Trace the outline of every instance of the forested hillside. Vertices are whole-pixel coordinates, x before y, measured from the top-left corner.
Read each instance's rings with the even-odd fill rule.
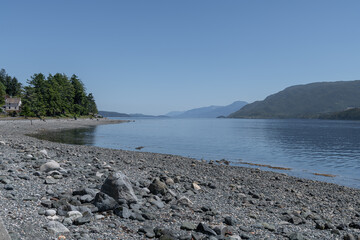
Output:
[[[245,106],[238,111],[230,115],[231,118],[316,118],[325,113],[330,113],[345,110],[350,107],[360,107],[360,80],[354,81],[322,82],[293,86],[288,88],[275,94],[268,96],[265,100],[252,103]]]
[[[344,111],[337,112],[328,114],[324,114],[320,115],[320,119],[339,120],[360,120],[360,108],[352,108]]]

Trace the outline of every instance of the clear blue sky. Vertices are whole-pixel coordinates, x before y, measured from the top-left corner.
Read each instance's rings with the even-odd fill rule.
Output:
[[[229,0],[225,1],[201,0],[162,1],[152,0],[105,1],[73,0],[51,1],[5,0],[0,3],[0,67],[24,83],[35,73],[53,73],[77,74],[94,95],[100,110],[111,110],[129,113],[163,114],[173,110],[185,110],[196,107],[212,105],[226,105],[237,100],[254,101],[263,99],[268,95],[279,91],[288,86],[320,81],[352,80],[360,79],[360,1],[304,0],[298,1],[278,0]]]

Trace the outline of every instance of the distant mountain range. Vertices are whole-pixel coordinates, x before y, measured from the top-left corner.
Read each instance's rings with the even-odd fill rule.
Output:
[[[157,116],[153,115],[138,114],[129,114],[116,112],[110,111],[98,111],[98,113],[104,117],[140,117],[138,118],[142,117],[157,118],[167,118],[168,116],[161,115]]]
[[[121,113],[110,111],[98,111],[98,114],[102,115],[104,117],[130,117],[130,115],[125,113]]]
[[[265,100],[252,103],[245,106],[239,110],[229,115],[230,118],[317,118],[324,114],[342,111],[354,107],[360,107],[360,80],[356,80],[354,81],[322,82],[313,83],[304,85],[291,86],[275,94],[268,96]]]
[[[187,111],[179,112],[181,111],[176,112],[176,111],[166,114],[166,116],[180,118],[215,118],[221,116],[227,116],[232,113],[240,109],[248,103],[244,101],[237,101],[227,106],[213,106],[203,107],[192,109]]]

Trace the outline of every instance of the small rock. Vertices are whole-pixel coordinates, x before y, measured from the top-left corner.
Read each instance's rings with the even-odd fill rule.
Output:
[[[179,198],[177,202],[179,204],[189,206],[193,204],[187,197],[183,196]]]
[[[47,209],[45,212],[45,216],[55,216],[56,214],[56,210],[52,209]]]
[[[14,190],[14,187],[10,184],[6,184],[4,187],[5,190],[10,190],[8,191]]]
[[[100,214],[96,214],[95,216],[95,220],[100,220],[105,218],[105,216]]]
[[[48,172],[56,170],[59,170],[60,168],[60,164],[53,160],[50,161],[40,166],[40,171],[44,172]]]
[[[48,153],[47,150],[43,149],[44,150],[40,150],[39,153],[44,156],[47,157],[48,157]]]
[[[99,212],[107,211],[115,209],[118,205],[117,201],[113,198],[104,193],[100,192],[98,193],[97,193],[94,200],[94,204],[98,209]]]
[[[84,215],[80,214],[82,213],[78,211],[69,211],[68,213],[67,211],[66,217],[71,219],[73,221],[76,219],[80,218]]]
[[[289,240],[303,240],[305,239],[302,234],[298,232],[293,232],[295,233],[291,233],[289,236]]]
[[[49,208],[53,205],[52,204],[51,200],[47,199],[45,199],[41,201],[41,205],[47,208]]]
[[[207,235],[217,236],[215,235],[217,235],[215,231],[210,228],[209,226],[204,223],[199,223],[196,229],[196,231],[203,233]]]
[[[189,222],[183,222],[180,228],[181,229],[191,231],[196,229],[196,225]]]
[[[224,223],[228,225],[233,226],[236,224],[236,220],[232,217],[231,216],[227,216],[226,218],[225,216]]]
[[[169,186],[174,184],[174,180],[173,179],[168,177],[167,179],[166,177],[165,183]]]
[[[232,235],[234,232],[234,230],[229,227],[224,225],[219,225],[221,226],[216,226],[213,230],[218,234],[216,235],[225,236]]]
[[[57,182],[54,178],[50,177],[47,177],[44,182],[45,184],[50,185],[56,184]]]
[[[78,199],[82,202],[80,203],[88,203],[92,202],[93,198],[91,195],[87,194],[82,196]]]
[[[5,184],[10,184],[11,182],[12,181],[5,176],[0,176],[0,183]]]
[[[63,219],[62,223],[67,226],[71,226],[73,224],[73,220],[69,218],[64,218],[64,221]]]
[[[133,212],[130,217],[130,219],[134,220],[138,220],[138,221],[142,222],[146,220],[142,215],[142,213],[135,211],[137,212]]]
[[[76,225],[82,225],[86,223],[89,223],[91,220],[91,214],[90,212],[86,212],[82,214],[84,215],[83,216],[79,218],[77,218],[72,222]]]
[[[132,214],[132,213],[128,208],[124,207],[119,207],[114,210],[114,214],[122,218],[129,219]]]
[[[360,229],[360,222],[351,222],[349,225],[350,228]]]
[[[275,231],[275,226],[271,224],[266,223],[262,223],[263,227],[266,229],[270,231]]]
[[[165,183],[161,182],[159,178],[155,178],[151,184],[149,185],[148,189],[149,189],[151,193],[156,195],[159,194],[165,195],[167,191],[167,187]]]
[[[70,232],[62,223],[55,221],[50,221],[43,227],[53,234],[55,234],[56,235]]]
[[[325,223],[324,222],[320,220],[317,220],[315,221],[316,225],[316,229],[323,230],[325,229]]]
[[[356,240],[356,238],[354,237],[355,236],[349,233],[345,234],[347,235],[344,235],[343,239],[346,240]]]
[[[195,182],[192,183],[192,188],[197,191],[201,190],[201,187]]]
[[[153,198],[151,198],[147,201],[150,203],[154,205],[160,209],[164,208],[165,205],[164,204],[160,199],[157,200]]]
[[[154,238],[155,236],[155,232],[154,232],[152,227],[148,226],[145,226],[141,228],[137,231],[140,233],[144,233],[146,237],[150,238]]]

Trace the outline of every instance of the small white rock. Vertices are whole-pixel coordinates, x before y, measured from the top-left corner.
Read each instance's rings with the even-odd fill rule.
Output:
[[[197,191],[202,189],[201,188],[196,182],[193,182],[192,185],[193,189]]]
[[[81,218],[83,215],[78,211],[69,211],[66,216],[72,220],[73,221],[78,218]]]
[[[96,220],[100,220],[105,218],[105,216],[100,214],[96,214],[95,217]]]
[[[57,221],[61,218],[60,217],[56,215],[54,216],[47,216],[46,218],[49,220],[53,221]]]
[[[69,218],[64,218],[63,222],[62,223],[67,226],[71,226],[73,223],[73,221]]]
[[[38,152],[45,156],[48,156],[48,154],[47,150],[43,149],[44,150],[41,150]]]
[[[60,167],[59,163],[55,162],[57,161],[52,160],[48,162],[42,165],[41,164],[40,171],[45,172],[53,171],[56,170],[60,169]]]
[[[96,177],[101,178],[104,174],[99,172],[96,172]]]
[[[70,232],[68,228],[65,227],[62,223],[55,221],[51,221],[49,222],[44,226],[50,233],[57,234],[67,233]]]
[[[57,211],[53,209],[49,209],[45,211],[45,215],[48,216],[55,216],[57,212],[55,212]]]
[[[180,204],[186,205],[190,206],[189,205],[193,204],[187,197],[183,196],[179,198],[177,202]]]

